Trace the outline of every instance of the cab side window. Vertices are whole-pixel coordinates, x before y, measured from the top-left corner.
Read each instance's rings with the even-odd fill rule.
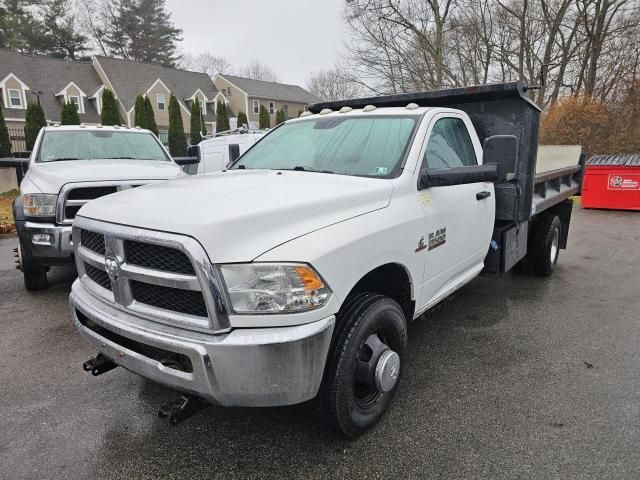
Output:
[[[442,169],[467,166],[473,166],[477,165],[477,160],[474,148],[466,126],[463,120],[459,118],[443,118],[436,121],[430,134],[423,162],[422,168],[435,169]]]

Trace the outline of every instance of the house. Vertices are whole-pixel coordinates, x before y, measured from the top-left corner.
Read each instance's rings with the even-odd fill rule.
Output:
[[[202,105],[205,124],[209,132],[215,129],[215,108],[217,100],[227,101],[207,74],[177,69],[154,64],[137,62],[100,56],[93,57],[91,61],[70,61],[41,56],[27,55],[0,48],[0,91],[5,119],[14,143],[14,150],[25,150],[18,138],[23,130],[27,103],[31,101],[39,101],[43,108],[47,122],[54,123],[59,122],[63,103],[68,100],[76,104],[81,122],[88,124],[100,123],[102,91],[106,88],[113,90],[124,125],[134,126],[134,108],[136,96],[142,94],[150,98],[161,138],[166,137],[169,123],[168,106],[171,95],[175,95],[180,105],[185,131],[189,133],[191,104],[197,98]]]
[[[308,105],[322,101],[317,97],[299,86],[251,79],[227,74],[218,74],[215,79],[215,86],[224,96],[234,116],[241,112],[245,112],[250,123],[258,124],[260,105],[264,105],[269,113],[271,126],[275,126],[275,117],[276,111],[282,109],[286,118],[295,118],[301,112],[306,110]]]

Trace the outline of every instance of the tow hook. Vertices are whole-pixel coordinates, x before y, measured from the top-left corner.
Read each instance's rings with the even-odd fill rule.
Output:
[[[98,355],[88,360],[83,363],[83,368],[84,370],[92,373],[92,375],[97,376],[107,372],[119,366],[113,362],[105,356],[100,353]]]
[[[161,418],[169,418],[169,423],[172,425],[176,425],[189,418],[209,405],[206,401],[193,395],[182,395],[174,401],[161,406],[158,412],[158,416]]]

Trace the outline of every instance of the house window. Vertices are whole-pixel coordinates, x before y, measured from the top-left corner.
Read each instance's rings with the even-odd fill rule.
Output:
[[[227,96],[230,97],[232,96],[231,88],[229,86],[226,90],[227,92]]]
[[[207,113],[207,105],[205,100],[204,98],[200,101],[201,103],[201,109],[202,115],[206,115]]]
[[[165,111],[165,95],[163,94],[158,94],[156,95],[157,109],[160,111]]]
[[[289,112],[288,113],[288,108],[289,108],[287,104],[286,104],[284,105],[283,106],[283,111],[285,115],[285,118],[288,118]]]
[[[21,91],[16,89],[10,89],[8,90],[10,102],[10,108],[23,108]]]
[[[270,101],[269,104],[269,114],[274,114],[275,109],[275,105],[274,102]]]
[[[80,101],[78,96],[69,96],[68,99],[71,102],[75,105],[77,111],[80,112]]]
[[[305,112],[308,111],[308,105],[304,105],[304,110]]]
[[[259,112],[259,101],[257,100],[253,100],[253,112],[254,114],[258,114]]]

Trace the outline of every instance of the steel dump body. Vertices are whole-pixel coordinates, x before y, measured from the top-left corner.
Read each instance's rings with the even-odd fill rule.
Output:
[[[517,148],[514,173],[508,180],[495,184],[495,204],[496,210],[493,242],[485,263],[485,270],[491,273],[500,273],[508,270],[526,255],[529,225],[540,213],[553,208],[567,226],[562,233],[561,244],[565,248],[570,219],[571,207],[569,197],[580,193],[584,160],[578,147],[554,155],[554,151],[545,151],[541,158],[541,166],[537,169],[538,153],[538,135],[541,109],[528,97],[528,88],[522,81],[507,83],[493,84],[460,88],[319,103],[309,107],[313,114],[325,109],[337,110],[343,107],[362,108],[368,105],[379,107],[402,107],[412,103],[422,107],[446,107],[462,110],[469,116],[481,142],[494,135],[511,135],[516,137]],[[500,163],[502,159],[498,158],[494,162],[490,158],[489,163]]]

